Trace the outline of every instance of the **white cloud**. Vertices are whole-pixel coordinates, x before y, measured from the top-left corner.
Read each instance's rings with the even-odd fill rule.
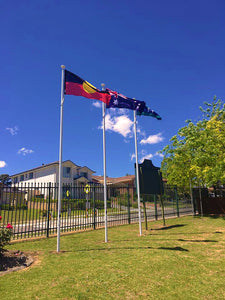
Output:
[[[111,119],[111,117],[108,113],[105,117],[105,129],[108,130],[112,130],[113,132],[114,122],[112,117]]]
[[[136,156],[134,152],[131,156],[131,162],[134,158],[135,159]]]
[[[155,156],[158,156],[162,158],[165,156],[161,153],[157,152],[156,151]]]
[[[7,165],[5,161],[0,161],[0,168],[3,168],[7,166],[5,165]]]
[[[19,128],[17,126],[13,126],[15,127],[9,128],[9,127],[5,129],[9,131],[11,135],[16,135],[18,132]]]
[[[133,122],[127,116],[123,115],[122,116],[116,117],[115,116],[114,122],[115,120],[114,127],[114,131],[119,133],[125,137],[127,137],[131,132],[131,127],[133,126]]]
[[[107,130],[119,133],[120,134],[125,137],[129,137],[129,136],[132,132],[131,128],[132,130],[133,123],[128,116],[124,115],[113,117],[112,117],[108,114],[107,114],[105,119],[105,123],[106,129]]]
[[[127,113],[127,109],[119,108],[118,110],[117,108],[117,113],[121,115],[126,115]]]
[[[30,154],[34,152],[33,150],[27,149],[24,147],[22,147],[22,148],[18,150],[18,154],[21,154],[25,156],[25,155]]]
[[[144,160],[145,159],[152,159],[154,157],[158,156],[162,158],[164,157],[163,154],[162,154],[158,152],[157,152],[154,154],[147,154],[147,151],[143,149],[142,149],[140,153],[139,152],[139,156],[142,157],[138,160],[142,163]],[[131,153],[131,161],[135,159],[136,156],[134,152],[132,155]]]
[[[128,115],[128,111],[127,109],[119,108],[111,108],[107,111],[109,112],[110,110],[110,115],[113,116],[124,115]]]
[[[94,102],[91,104],[97,108],[101,108],[102,106],[102,102],[98,101]]]
[[[144,161],[144,159],[149,159],[153,158],[153,155],[151,154],[150,154],[143,156],[140,160],[141,163]]]
[[[147,154],[147,151],[143,149],[141,151],[141,155],[144,156]]]
[[[165,139],[162,137],[162,133],[159,133],[155,135],[151,135],[146,139],[142,139],[140,142],[140,144],[156,144],[163,141]]]

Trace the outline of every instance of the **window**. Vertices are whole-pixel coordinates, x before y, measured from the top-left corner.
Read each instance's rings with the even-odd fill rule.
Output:
[[[66,178],[70,178],[71,176],[71,168],[69,167],[63,167],[63,177]]]
[[[14,184],[18,182],[18,177],[15,177],[13,181],[14,183]]]
[[[20,181],[24,181],[24,175],[20,175]]]
[[[33,172],[32,172],[30,173],[29,174],[29,179],[33,179]]]
[[[88,173],[86,172],[82,172],[81,175],[82,176],[86,178],[88,178]]]

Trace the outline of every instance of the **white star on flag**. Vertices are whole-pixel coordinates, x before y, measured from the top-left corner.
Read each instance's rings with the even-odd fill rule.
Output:
[[[113,102],[114,105],[118,105],[118,100],[116,98]]]

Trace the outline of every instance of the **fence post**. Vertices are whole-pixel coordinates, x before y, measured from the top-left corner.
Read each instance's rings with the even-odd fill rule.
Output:
[[[93,208],[94,214],[93,225],[94,231],[96,228],[96,216],[95,201],[95,188],[93,185]]]
[[[143,199],[143,203],[144,213],[145,225],[145,229],[148,230],[147,216],[146,207],[146,203],[145,205],[146,200],[146,196],[144,194],[142,198]]]
[[[194,193],[194,191],[192,187],[192,191],[193,205],[194,215],[196,215],[197,209],[196,196]]]
[[[154,193],[154,200],[155,214],[155,220],[158,220],[158,216],[157,207],[157,203],[156,196]]]
[[[174,190],[176,203],[177,215],[178,218],[179,216],[179,204],[177,192],[177,188],[175,185]]]
[[[46,235],[48,239],[49,236],[49,229],[50,213],[50,208],[51,192],[51,182],[49,182],[48,191],[48,202],[47,217],[47,231]]]
[[[130,224],[130,206],[129,191],[129,184],[127,187],[127,199],[128,213],[128,224]]]

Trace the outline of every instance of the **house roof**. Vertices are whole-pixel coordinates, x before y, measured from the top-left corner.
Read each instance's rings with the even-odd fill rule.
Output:
[[[19,176],[17,175],[23,174],[29,172],[30,172],[41,169],[51,166],[55,165],[59,165],[59,161],[57,161],[47,164],[42,164],[41,166],[31,169],[15,174],[10,176],[10,177]],[[79,168],[79,169],[84,168],[82,167],[78,165],[77,165],[70,160],[67,160],[62,162],[63,164],[67,162],[70,162]],[[85,167],[91,171],[93,173],[95,173],[95,171],[94,171],[89,168],[85,166],[84,167]]]
[[[135,180],[135,175],[128,175],[126,176],[114,178],[110,177],[106,177],[106,180],[107,184],[117,184],[128,183]],[[104,176],[92,176],[92,180],[97,182],[103,184],[104,180]]]
[[[79,170],[86,168],[92,172],[93,173],[94,173],[96,172],[86,166],[82,166],[84,167],[79,167]]]

